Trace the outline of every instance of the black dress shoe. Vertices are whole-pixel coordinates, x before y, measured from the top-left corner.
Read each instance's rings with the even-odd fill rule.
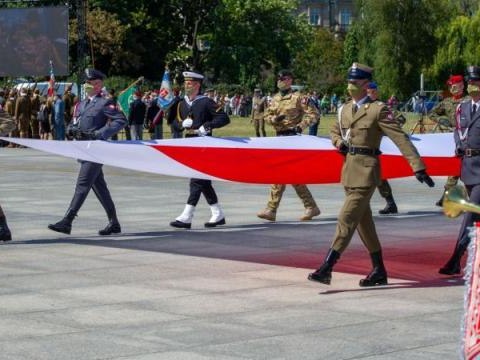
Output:
[[[0,231],[0,241],[5,241],[3,242],[11,241],[12,239],[11,232],[7,229],[2,229],[4,230]]]
[[[219,225],[225,225],[226,223],[225,218],[224,218],[220,220],[215,222],[208,222],[204,223],[204,226],[207,228],[211,228],[215,227]]]
[[[170,226],[177,228],[190,229],[191,227],[191,223],[186,223],[176,220],[172,222],[170,222]]]
[[[63,219],[62,220],[54,224],[50,224],[49,223],[48,228],[54,231],[66,234],[70,234],[71,232],[71,223],[68,222]]]
[[[109,235],[113,233],[121,233],[121,227],[119,223],[109,223],[104,229],[100,230],[99,230],[98,234],[103,236],[104,235]]]

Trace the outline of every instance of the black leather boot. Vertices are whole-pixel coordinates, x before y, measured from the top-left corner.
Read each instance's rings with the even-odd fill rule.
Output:
[[[6,221],[6,217],[1,217],[0,220],[0,241],[11,241],[12,239],[11,233],[9,229]]]
[[[121,227],[115,212],[110,212],[109,217],[108,215],[109,221],[109,222],[105,228],[100,230],[99,230],[98,234],[103,236],[105,235],[109,235],[113,233],[121,233]]]
[[[373,269],[367,276],[365,279],[361,279],[359,283],[360,287],[368,287],[380,285],[388,285],[387,277],[387,273],[383,263],[382,253],[383,252],[379,251],[371,254],[370,253]]]
[[[467,247],[467,245],[457,245],[451,257],[443,267],[439,269],[439,273],[441,274],[448,275],[456,275],[461,273],[461,259]]]
[[[392,214],[396,214],[398,213],[398,209],[396,204],[393,198],[393,196],[388,196],[386,199],[387,203],[384,209],[380,210],[379,209],[379,214],[383,215]]]
[[[73,210],[69,209],[68,209],[63,219],[58,222],[54,224],[50,224],[49,223],[48,228],[54,231],[67,234],[70,234],[71,232],[72,223],[76,215],[76,214]]]
[[[439,207],[443,207],[444,193],[443,193],[441,197],[435,204],[435,205]]]
[[[337,250],[329,249],[323,264],[315,272],[308,274],[308,280],[315,281],[325,284],[329,285],[331,282],[332,273],[333,267],[336,263],[340,257],[340,254]]]

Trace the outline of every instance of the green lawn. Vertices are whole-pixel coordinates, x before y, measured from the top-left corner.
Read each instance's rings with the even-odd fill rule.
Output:
[[[222,128],[214,130],[214,135],[218,137],[228,137],[232,136],[239,137],[251,137],[255,136],[255,132],[253,124],[251,124],[249,118],[243,118],[236,116],[230,116],[231,123],[228,125]],[[322,116],[318,130],[318,136],[328,136],[333,122],[337,121],[337,116],[334,114],[327,114],[329,115]],[[407,119],[407,121],[403,128],[405,132],[410,133],[412,128],[414,127],[419,118],[419,114],[409,113],[404,113],[404,115]],[[274,132],[272,126],[266,124],[267,136],[274,136]],[[426,132],[430,132],[432,125],[426,125]],[[308,130],[304,130],[304,134],[308,134]],[[425,124],[429,123],[426,119]]]
[[[255,137],[255,132],[254,127],[249,118],[244,118],[237,116],[230,116],[231,123],[223,128],[217,129],[214,130],[214,136],[219,137]],[[338,117],[334,114],[329,114],[321,117],[318,133],[319,136],[328,136],[330,128],[335,120],[336,122]],[[412,128],[414,127],[419,118],[419,114],[409,113],[404,113],[404,115],[407,119],[407,121],[403,128],[405,132],[410,133]],[[267,136],[275,136],[272,126],[267,124],[265,127],[266,128]],[[164,138],[171,138],[170,129],[164,125]],[[426,125],[426,133],[432,130],[432,125]],[[149,139],[150,135],[147,133],[144,134],[144,139]],[[121,140],[125,138],[123,132],[120,136]],[[308,130],[304,130],[304,134],[308,134]],[[429,122],[427,119],[425,125]]]

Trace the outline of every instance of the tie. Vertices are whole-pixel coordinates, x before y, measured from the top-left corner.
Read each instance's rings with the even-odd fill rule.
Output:
[[[477,110],[477,105],[475,102],[472,107],[471,117],[473,117],[475,114]]]
[[[352,114],[355,115],[355,113],[356,113],[358,109],[358,105],[356,104],[354,104],[352,108]]]

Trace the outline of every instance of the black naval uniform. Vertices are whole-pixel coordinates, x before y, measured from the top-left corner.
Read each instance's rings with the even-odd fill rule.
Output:
[[[189,116],[193,119],[193,126],[189,129],[185,129],[185,137],[195,137],[200,136],[195,132],[202,126],[208,131],[207,136],[212,136],[212,128],[219,128],[227,125],[230,121],[229,117],[223,110],[218,108],[218,104],[213,100],[203,95],[199,95],[191,103],[186,97],[178,103],[177,114],[178,125]],[[190,181],[190,194],[188,198],[187,204],[196,206],[202,193],[205,197],[208,204],[211,205],[217,203],[218,199],[214,189],[213,189],[211,180],[199,179],[192,178]]]
[[[69,234],[71,231],[71,224],[84,202],[91,188],[92,189],[106,212],[109,220],[109,223],[105,229],[99,231],[99,235],[107,235],[120,232],[120,226],[116,214],[116,209],[105,181],[102,169],[102,164],[95,163],[88,161],[79,160],[81,165],[73,197],[64,219],[57,223],[49,225],[50,229],[56,231]],[[116,134],[126,126],[127,121],[124,114],[120,111],[114,101],[104,98],[99,94],[91,98],[87,98],[78,105],[76,116],[78,120],[70,131],[74,138],[78,140],[105,140]]]
[[[218,104],[212,99],[202,95],[198,95],[192,102],[186,97],[177,103],[175,108],[170,109],[176,114],[176,120],[172,123],[177,130],[185,132],[184,137],[195,137],[199,136],[198,130],[203,126],[206,131],[205,136],[212,136],[212,129],[222,127],[228,124],[230,120],[228,116]],[[218,198],[212,184],[211,180],[192,178],[189,185],[190,189],[187,205],[196,206],[202,193],[210,206],[218,203]],[[189,117],[193,120],[193,124],[191,128],[185,129],[182,126],[182,122]],[[191,224],[186,224],[177,220],[170,223],[171,226],[178,227],[185,227],[189,228]],[[206,226],[209,226],[207,222]]]

